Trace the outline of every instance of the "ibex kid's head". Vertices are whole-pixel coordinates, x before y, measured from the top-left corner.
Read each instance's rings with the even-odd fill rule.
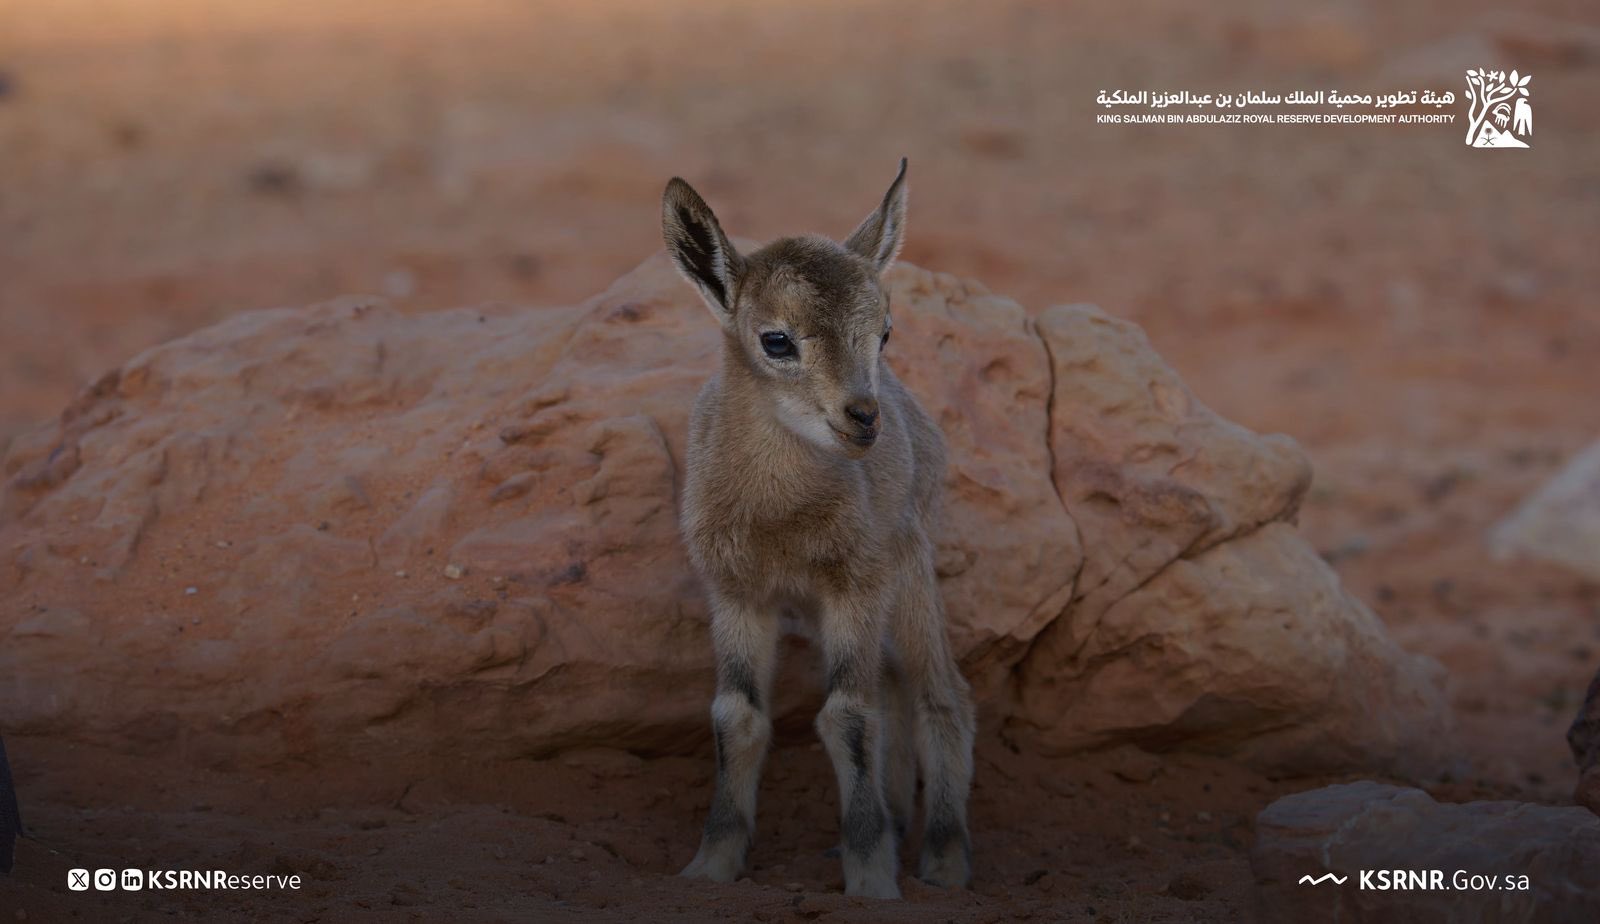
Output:
[[[747,255],[740,255],[728,241],[712,211],[685,181],[674,177],[663,195],[663,232],[668,252],[683,275],[694,284],[726,333],[725,349],[736,352],[771,397],[779,420],[790,430],[818,446],[856,456],[863,455],[879,435],[878,392],[880,355],[890,336],[889,299],[879,279],[901,248],[906,211],[905,160],[881,203],[842,244],[820,236],[783,237]]]

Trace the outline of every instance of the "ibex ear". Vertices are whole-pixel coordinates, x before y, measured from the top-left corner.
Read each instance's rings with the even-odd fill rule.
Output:
[[[743,260],[726,238],[714,214],[699,195],[683,179],[674,177],[667,185],[662,199],[662,226],[667,250],[678,269],[698,290],[719,321],[725,325],[732,319],[734,285],[743,267]]]
[[[845,242],[847,248],[870,261],[882,272],[892,264],[902,245],[906,213],[906,189],[905,180],[907,161],[902,158],[897,176],[889,188],[879,208],[861,223]]]

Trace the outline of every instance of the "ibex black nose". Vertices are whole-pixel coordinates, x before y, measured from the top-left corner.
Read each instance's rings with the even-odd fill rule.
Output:
[[[879,407],[876,399],[869,397],[859,397],[851,400],[845,407],[846,414],[854,421],[869,430],[875,427],[879,414]]]

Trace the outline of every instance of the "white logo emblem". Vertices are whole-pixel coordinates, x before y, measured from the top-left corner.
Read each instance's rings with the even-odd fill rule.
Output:
[[[71,891],[87,891],[90,887],[90,874],[89,870],[81,868],[75,868],[68,871],[68,886]]]
[[[118,880],[118,874],[116,870],[108,869],[97,869],[94,873],[94,886],[97,891],[116,891]]]
[[[1299,880],[1299,884],[1319,885],[1330,881],[1338,885],[1342,885],[1348,880],[1348,876],[1339,876],[1330,872],[1317,877],[1313,877],[1309,875],[1303,875]]]
[[[1466,73],[1468,111],[1468,125],[1465,143],[1474,147],[1497,147],[1526,148],[1530,146],[1526,139],[1532,134],[1532,114],[1528,86],[1532,75],[1520,75],[1515,69],[1508,75],[1503,71],[1468,69]]]

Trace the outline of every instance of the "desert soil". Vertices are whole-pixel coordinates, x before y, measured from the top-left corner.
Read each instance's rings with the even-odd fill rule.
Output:
[[[1492,559],[1484,533],[1600,429],[1594,370],[1600,358],[1596,77],[1600,53],[1598,11],[1580,0],[1534,0],[1512,15],[1491,2],[1344,3],[1313,16],[1257,0],[1220,12],[1186,3],[701,3],[687,9],[645,2],[303,3],[61,0],[0,8],[0,445],[61,409],[78,387],[142,349],[241,310],[375,291],[413,312],[483,301],[561,305],[595,292],[657,248],[656,198],[667,175],[691,177],[734,233],[757,238],[803,229],[843,234],[875,200],[900,154],[911,156],[912,218],[906,260],[982,281],[1032,307],[1087,300],[1137,321],[1207,403],[1243,425],[1299,438],[1318,468],[1300,527],[1405,644],[1445,664],[1460,733],[1460,766],[1428,786],[1438,797],[1568,802],[1573,772],[1561,735],[1600,657],[1600,587],[1548,566]],[[709,755],[651,758],[603,751],[490,766],[287,766],[246,773],[206,771],[22,739],[8,742],[34,839],[22,842],[17,875],[0,883],[0,920],[131,920],[208,916],[244,920],[997,920],[1230,921],[1249,914],[1251,817],[1273,798],[1326,780],[1268,780],[1216,758],[1116,753],[1050,761],[986,732],[977,757],[975,890],[951,895],[906,880],[907,903],[889,908],[840,897],[831,773],[805,729],[791,729],[772,757],[750,881],[703,888],[670,877],[690,856],[708,793]],[[1529,152],[1468,150],[1457,126],[1096,126],[1093,95],[1109,89],[1459,89],[1462,69],[1485,63],[1533,71],[1539,135]],[[67,868],[129,865],[302,873],[303,893],[94,896],[65,891]]]

